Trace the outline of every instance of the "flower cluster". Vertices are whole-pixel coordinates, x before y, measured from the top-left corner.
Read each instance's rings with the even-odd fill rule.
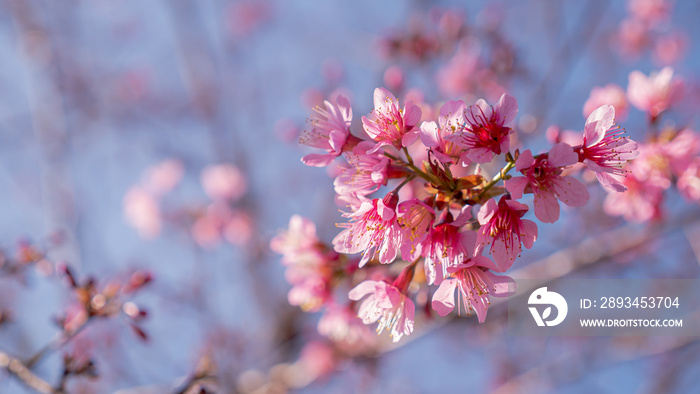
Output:
[[[313,127],[300,142],[324,150],[323,154],[306,155],[303,162],[316,166],[340,160],[334,184],[338,201],[347,206],[343,216],[347,221],[338,225],[342,230],[332,241],[334,251],[329,251],[318,239],[312,223],[295,215],[288,230],[272,240],[271,248],[284,256],[282,262],[288,266],[287,278],[294,286],[290,292],[290,302],[307,310],[317,310],[325,303],[331,306],[333,289],[349,288],[350,307],[358,301],[357,314],[364,324],[378,323],[377,332],[387,330],[395,342],[414,331],[417,310],[413,295],[435,285],[430,305],[417,311],[431,309],[443,317],[456,309],[469,315],[475,312],[480,322],[485,321],[492,297],[505,297],[514,291],[514,281],[505,275],[525,248],[531,248],[538,237],[537,223],[524,217],[531,208],[522,200],[526,194],[534,195],[534,217],[544,223],[555,223],[560,217],[560,203],[579,208],[589,200],[588,188],[565,169],[579,163],[594,172],[602,185],[611,191],[622,192],[627,188],[623,166],[638,155],[637,143],[624,136],[624,130],[614,124],[615,107],[606,104],[592,111],[585,124],[581,143],[573,145],[558,141],[548,152],[535,154],[530,150],[512,150],[513,123],[518,111],[517,99],[505,93],[493,106],[480,99],[470,106],[463,101],[449,101],[442,105],[435,120],[423,118],[423,111],[409,101],[401,106],[398,99],[385,88],[376,88],[374,95],[374,109],[361,120],[367,139],[351,134],[352,111],[348,100],[340,96],[310,121]],[[485,173],[496,166],[502,167],[489,178]],[[420,276],[415,274],[419,265],[423,268]],[[359,260],[344,257],[359,254]],[[301,292],[305,297],[291,296]]]
[[[129,224],[136,229],[140,236],[147,239],[154,238],[160,234],[164,221],[186,226],[195,242],[203,248],[212,248],[218,245],[222,239],[239,246],[248,243],[253,235],[253,221],[245,209],[239,207],[240,201],[247,191],[247,180],[244,174],[234,165],[224,163],[205,167],[200,174],[200,181],[202,188],[211,201],[205,205],[199,204],[171,209],[165,208],[164,199],[182,181],[185,169],[179,160],[169,159],[147,170],[139,185],[132,187],[124,197],[124,214]]]

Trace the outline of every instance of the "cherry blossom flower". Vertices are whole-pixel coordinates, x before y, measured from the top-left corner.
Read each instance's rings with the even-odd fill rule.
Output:
[[[380,152],[368,153],[374,148],[374,144],[367,141],[363,141],[356,146],[351,152],[345,152],[344,155],[349,162],[340,164],[338,168],[340,172],[333,183],[337,194],[342,195],[354,193],[358,195],[367,195],[379,189],[382,185],[386,184],[389,163],[389,159]]]
[[[352,109],[348,100],[343,95],[338,95],[334,104],[326,100],[324,103],[325,109],[319,106],[314,108],[316,115],[310,117],[308,121],[311,127],[303,132],[299,140],[301,144],[321,149],[326,150],[327,154],[308,154],[301,159],[305,165],[320,167],[328,165],[345,150],[351,149],[353,144],[358,143],[357,138],[350,135],[350,127],[352,119]],[[349,139],[353,141],[350,145],[345,146]]]
[[[465,111],[465,118],[466,124],[463,131],[445,137],[445,139],[456,142],[467,150],[467,157],[475,163],[486,163],[491,161],[495,154],[506,153],[509,149],[511,128],[506,126],[514,120],[518,110],[517,100],[508,94],[503,94],[495,107],[489,106],[483,99],[479,99],[476,104]]]
[[[161,218],[159,204],[158,200],[149,192],[140,187],[132,187],[126,194],[123,202],[125,219],[136,229],[140,236],[148,239],[156,237],[160,233],[161,227]]]
[[[303,311],[312,312],[318,311],[329,299],[331,295],[327,278],[320,275],[307,276],[294,284],[288,295],[288,300],[290,305],[299,306]]]
[[[553,223],[559,218],[560,210],[558,199],[570,206],[576,207],[585,205],[590,196],[585,186],[575,178],[561,176],[562,168],[578,163],[578,156],[568,144],[558,143],[545,155],[539,155],[535,159],[530,150],[523,151],[516,161],[516,170],[526,175],[521,177],[514,177],[504,182],[506,187],[514,199],[520,199],[528,185],[534,193],[534,206],[536,218],[545,223]]]
[[[170,192],[182,179],[184,172],[184,170],[182,162],[176,159],[169,159],[158,164],[148,169],[143,179],[142,183],[149,192],[157,196],[161,196]]]
[[[464,224],[471,218],[471,214],[467,205],[460,213],[454,221],[451,215],[448,211],[438,225],[432,228],[422,244],[422,254],[424,257],[424,266],[426,279],[429,284],[439,284],[447,274],[447,268],[456,265],[465,260],[473,254],[476,235],[473,231],[463,229]]]
[[[243,196],[247,189],[247,182],[243,173],[236,167],[230,164],[221,164],[209,166],[203,169],[201,175],[201,182],[206,194],[213,200],[237,200]]]
[[[687,36],[681,32],[678,32],[667,35],[658,38],[654,46],[654,51],[653,53],[656,63],[663,65],[670,65],[678,62],[684,55],[687,49],[689,40]]]
[[[495,268],[491,260],[483,256],[475,256],[458,265],[448,268],[449,278],[444,279],[434,294],[432,300],[432,308],[441,316],[445,316],[454,310],[455,304],[455,291],[459,289],[458,299],[458,311],[464,309],[467,315],[471,315],[471,310],[475,311],[481,324],[485,321],[490,303],[489,296],[505,297],[514,293],[514,287],[515,283],[512,278],[493,274],[489,269]]]
[[[402,202],[398,207],[398,214],[399,212],[398,222],[403,232],[402,237],[404,241],[401,247],[401,252],[403,260],[414,260],[421,254],[421,244],[428,235],[435,218],[435,211],[426,204],[416,199],[412,199]]]
[[[374,108],[368,116],[363,116],[362,119],[363,126],[366,132],[377,144],[373,151],[378,150],[381,146],[391,145],[398,149],[408,146],[415,142],[418,137],[418,130],[416,126],[420,120],[422,112],[418,106],[409,101],[405,104],[404,109],[400,109],[398,100],[386,88],[376,88],[374,94]]]
[[[437,124],[435,121],[423,122],[420,135],[421,141],[425,145],[430,148],[437,159],[445,163],[452,162],[461,157],[469,164],[463,149],[453,141],[447,140],[444,137],[463,131],[466,122],[464,113],[466,109],[466,104],[461,101],[449,101],[441,107]]]
[[[612,105],[604,105],[594,111],[588,118],[585,125],[583,146],[577,148],[579,155],[579,160],[586,164],[589,169],[595,172],[598,180],[605,188],[620,192],[627,190],[623,184],[612,175],[619,176],[626,174],[622,168],[623,164],[635,158],[639,155],[637,143],[626,137],[622,137],[626,130],[614,125],[615,110]]]
[[[282,262],[289,264],[293,263],[299,255],[303,255],[315,246],[319,241],[316,232],[316,226],[312,221],[299,215],[293,215],[290,219],[288,229],[283,231],[270,241],[270,248],[274,251],[283,255]]]
[[[652,26],[653,26],[667,19],[671,8],[670,0],[630,0],[628,3],[628,8],[630,12],[635,18]]]
[[[365,298],[358,310],[358,316],[364,324],[371,324],[379,321],[377,332],[380,334],[385,328],[389,331],[394,343],[398,342],[403,335],[409,335],[413,332],[414,324],[415,305],[406,295],[395,286],[384,281],[379,281],[367,280],[360,283],[349,292],[349,297],[351,300],[358,301]]]
[[[690,201],[700,202],[700,157],[696,157],[695,159],[681,175],[677,182],[677,186],[679,191],[683,197]]]
[[[603,105],[608,104],[613,105],[618,120],[622,121],[627,118],[628,108],[628,104],[626,94],[623,88],[615,84],[609,84],[603,87],[594,87],[591,91],[590,95],[583,108],[583,113],[584,117],[588,117],[593,111]]]
[[[506,196],[502,196],[497,204],[492,198],[485,203],[480,209],[478,215],[478,220],[481,225],[476,242],[477,254],[481,252],[486,244],[490,244],[490,252],[496,264],[497,271],[504,272],[511,267],[515,259],[521,252],[523,244],[528,249],[532,247],[538,235],[538,229],[534,222],[522,218],[528,210],[527,205],[515,201]]]
[[[657,73],[653,73],[648,77],[643,74],[639,71],[634,71],[630,73],[627,94],[630,103],[640,110],[647,112],[654,119],[681,99],[683,95],[683,81],[679,78],[674,78],[674,71],[671,67],[666,67]]]
[[[337,225],[346,228],[334,238],[333,244],[337,252],[351,254],[362,252],[362,257],[359,263],[359,267],[363,267],[378,251],[380,263],[389,264],[395,259],[402,244],[402,231],[397,221],[397,216],[395,211],[398,200],[395,194],[390,193],[383,199],[375,199],[370,202],[363,202],[357,211],[343,214],[344,217],[350,218],[351,222]]]
[[[627,177],[623,178],[622,183],[626,189],[626,193],[621,193],[609,192],[604,202],[603,208],[606,213],[613,216],[623,216],[626,220],[634,222],[645,222],[661,216],[661,206],[663,202],[663,194],[669,184],[658,182],[658,178],[645,181],[639,180],[633,171]]]

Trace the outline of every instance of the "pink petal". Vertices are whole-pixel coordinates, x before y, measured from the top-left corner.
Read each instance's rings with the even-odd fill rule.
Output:
[[[486,119],[489,119],[493,113],[492,107],[484,100],[482,99],[478,99],[475,104],[476,108],[471,108],[472,113],[476,114],[480,114],[483,112],[484,116],[485,114]]]
[[[376,88],[374,92],[374,110],[381,112],[390,112],[391,108],[397,105],[397,101],[394,95],[384,88],[382,87],[380,88]]]
[[[406,128],[411,128],[419,123],[422,115],[421,108],[409,101],[405,103],[404,112],[404,124]]]
[[[515,163],[517,171],[521,171],[530,167],[535,164],[535,160],[531,151],[528,149],[521,153]]]
[[[428,122],[423,122],[420,128],[420,138],[422,143],[428,147],[439,147],[440,143],[438,132],[438,127],[436,123],[432,121]]]
[[[592,146],[600,142],[604,137],[606,132],[614,125],[615,108],[611,105],[603,105],[592,112],[589,116],[586,122],[584,132],[586,146]]]
[[[482,225],[485,225],[491,219],[495,212],[497,208],[496,202],[492,199],[490,199],[481,207],[477,215],[478,222]]]
[[[528,185],[529,181],[527,177],[520,176],[518,177],[514,177],[504,182],[506,189],[510,192],[513,199],[518,199],[522,198],[525,187]]]
[[[590,196],[585,185],[580,182],[579,180],[572,177],[562,177],[554,182],[554,188],[558,198],[568,206],[577,207],[584,206],[590,198]]]
[[[572,165],[578,162],[578,155],[574,152],[572,147],[567,144],[562,142],[557,144],[549,151],[548,156],[548,160],[550,165],[554,167],[563,167]]]
[[[537,238],[538,234],[538,230],[537,225],[533,222],[529,220],[522,220],[523,232],[521,235],[521,240],[524,246],[528,249],[532,248],[533,245]]]
[[[331,153],[325,154],[319,154],[313,153],[304,156],[301,160],[304,164],[308,166],[323,167],[328,165],[338,156]]]
[[[476,163],[487,163],[492,160],[494,156],[494,152],[487,148],[473,148],[467,151],[467,157],[472,161]]]
[[[518,107],[517,100],[513,97],[506,93],[504,93],[499,100],[495,107],[495,111],[498,116],[498,118],[502,125],[507,125],[513,121],[518,112]]]
[[[451,126],[457,127],[461,126],[464,122],[464,112],[466,109],[466,104],[461,100],[457,101],[448,101],[441,107],[439,115],[439,123],[441,128],[444,129]],[[447,132],[451,134],[453,132],[451,129]]]
[[[432,305],[433,310],[441,316],[446,316],[453,310],[455,305],[454,298],[454,293],[457,283],[457,279],[446,279],[441,283],[439,287],[435,292],[433,296],[431,305]]]
[[[508,270],[512,265],[515,259],[521,253],[521,246],[519,242],[513,242],[512,248],[510,245],[506,245],[505,239],[501,236],[494,239],[491,248],[491,254],[495,263],[498,268],[497,271],[504,272]]]
[[[471,261],[475,264],[474,265],[487,268],[498,272],[499,268],[492,260],[487,257],[483,256],[475,256]]]
[[[402,140],[402,146],[407,147],[408,147],[418,140],[419,134],[419,130],[417,129],[412,129],[414,130],[410,131],[403,135]]]
[[[559,219],[560,213],[560,209],[559,204],[553,192],[549,190],[545,191],[538,189],[534,189],[534,206],[535,216],[544,223],[554,223]]]
[[[379,282],[370,280],[367,280],[360,283],[352,289],[350,291],[348,295],[349,299],[356,301],[358,301],[367,295],[375,292],[376,284]]]
[[[600,172],[596,172],[596,176],[599,181],[601,185],[611,190],[618,192],[625,192],[627,189],[627,187],[623,185],[620,181],[616,179],[608,173]]]
[[[516,283],[511,277],[503,275],[495,275],[488,271],[483,273],[493,282],[495,291],[489,294],[498,297],[502,297],[509,296],[515,294],[516,287]]]

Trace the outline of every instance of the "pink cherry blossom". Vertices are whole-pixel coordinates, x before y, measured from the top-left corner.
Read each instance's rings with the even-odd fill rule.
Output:
[[[466,39],[461,41],[454,56],[442,67],[438,71],[436,77],[436,82],[439,90],[444,94],[450,96],[456,96],[473,91],[473,87],[476,83],[475,76],[479,68],[480,45],[477,40]]]
[[[201,183],[207,195],[213,200],[236,200],[242,197],[245,193],[247,189],[247,181],[244,174],[236,167],[230,164],[222,164],[209,166],[203,169],[201,175]]]
[[[684,82],[679,78],[674,78],[674,72],[672,68],[666,67],[657,73],[653,73],[648,77],[643,74],[639,71],[634,71],[630,73],[627,94],[630,103],[640,110],[648,112],[652,119],[657,117],[676,103],[682,98],[684,89]]]
[[[485,245],[490,245],[490,252],[496,264],[497,271],[504,272],[511,267],[514,261],[520,254],[523,245],[528,249],[532,247],[538,235],[538,229],[534,222],[522,218],[528,210],[527,205],[515,201],[506,196],[502,196],[497,204],[492,198],[485,203],[480,209],[478,215],[478,220],[481,225],[476,242],[477,254],[483,250]]]
[[[645,181],[639,180],[633,171],[621,181],[626,189],[626,193],[621,193],[609,192],[605,200],[603,208],[606,213],[613,216],[623,216],[626,220],[634,222],[645,222],[661,216],[661,208],[663,201],[663,193],[668,186],[664,183],[657,182],[658,178]]]
[[[402,231],[397,221],[396,208],[398,198],[393,194],[388,194],[383,200],[375,199],[370,202],[363,202],[357,211],[343,214],[345,218],[350,218],[351,222],[337,225],[346,228],[334,238],[333,244],[337,252],[351,254],[362,252],[362,257],[359,263],[359,267],[363,267],[378,251],[380,263],[390,264],[397,256],[402,243]]]
[[[329,300],[331,295],[327,278],[320,275],[311,275],[293,284],[292,288],[288,294],[288,301],[290,305],[299,306],[303,311],[312,312],[316,312]]]
[[[158,200],[150,193],[140,187],[132,187],[126,194],[123,202],[125,219],[135,228],[141,237],[149,239],[155,237],[160,233],[161,227],[161,218],[159,204]]]
[[[351,152],[345,152],[344,155],[349,162],[340,164],[338,168],[340,172],[333,183],[337,194],[342,195],[354,193],[364,196],[376,191],[387,182],[387,175],[389,163],[389,159],[380,152],[370,153],[366,153],[373,149],[375,145],[367,141],[359,143]]]
[[[435,211],[426,204],[419,200],[415,199],[402,202],[398,207],[398,214],[399,212],[398,222],[403,232],[403,243],[401,249],[402,259],[413,261],[421,254],[421,244],[428,235],[435,218]]]
[[[461,101],[449,101],[441,107],[437,124],[435,121],[425,122],[421,125],[421,130],[420,137],[423,144],[430,148],[437,159],[445,163],[451,162],[455,161],[461,157],[466,160],[466,154],[462,148],[454,142],[446,139],[444,137],[463,131],[466,122],[464,113],[466,109],[466,104]]]
[[[465,149],[467,149],[467,157],[475,163],[486,163],[491,161],[495,155],[508,152],[510,144],[510,134],[512,130],[508,125],[513,121],[518,111],[517,100],[508,94],[503,94],[495,107],[489,106],[483,99],[479,99],[476,104],[465,111],[465,118],[466,124],[464,130],[444,138],[456,142]]]
[[[577,147],[579,158],[589,169],[595,172],[599,181],[605,188],[620,192],[627,190],[621,182],[613,176],[625,175],[622,165],[635,158],[639,155],[637,142],[623,136],[626,130],[614,125],[615,110],[612,105],[604,105],[592,112],[586,121],[582,147]]]
[[[677,185],[679,191],[683,197],[690,201],[696,202],[700,202],[700,157],[696,157],[694,161],[687,167],[678,180]]]
[[[294,215],[290,218],[288,230],[284,230],[270,241],[270,247],[273,251],[283,255],[282,261],[288,264],[293,263],[297,256],[306,252],[314,247],[319,241],[316,232],[316,226],[312,221],[299,215]]]
[[[310,126],[302,134],[299,140],[301,144],[325,150],[327,154],[308,154],[301,159],[305,165],[320,167],[330,164],[335,158],[341,154],[343,150],[351,148],[351,146],[345,146],[348,139],[356,139],[350,135],[350,127],[352,119],[352,109],[347,98],[339,94],[334,103],[326,100],[324,103],[325,108],[318,106],[313,109],[317,113],[308,119]]]
[[[320,334],[328,338],[344,351],[349,354],[356,354],[368,351],[375,346],[377,337],[357,317],[357,315],[353,309],[345,305],[341,305],[331,302],[327,304],[325,310],[318,323],[317,329]]]
[[[405,105],[403,109],[400,108],[398,100],[385,88],[376,88],[374,94],[374,108],[368,116],[363,116],[362,119],[363,126],[366,132],[372,139],[378,143],[375,148],[376,151],[382,146],[391,145],[398,149],[408,146],[415,142],[418,137],[418,128],[416,127],[421,118],[422,113],[419,107],[409,100]]]
[[[670,65],[678,62],[684,55],[687,50],[689,38],[681,32],[677,32],[667,35],[658,38],[654,46],[654,51],[653,53],[656,63],[663,65]]]
[[[403,335],[409,335],[413,332],[414,324],[415,305],[410,299],[395,286],[384,281],[379,281],[367,280],[360,283],[349,292],[349,297],[351,300],[358,301],[367,296],[360,306],[358,312],[358,316],[364,324],[371,324],[379,321],[377,332],[380,333],[385,329],[389,331],[394,343],[398,342]]]
[[[422,246],[423,263],[428,284],[439,284],[447,274],[447,268],[454,266],[470,257],[474,254],[474,247],[476,240],[476,234],[472,231],[463,229],[464,224],[471,218],[471,214],[467,205],[461,212],[454,221],[450,213],[446,213],[438,225],[431,229]]]
[[[157,196],[161,196],[170,192],[182,179],[184,172],[184,168],[182,162],[176,159],[169,159],[158,164],[148,169],[142,183],[149,192]]]
[[[626,94],[623,88],[615,84],[609,84],[603,87],[594,87],[591,91],[590,95],[583,108],[583,113],[584,117],[588,117],[593,111],[603,105],[608,104],[613,105],[618,120],[623,121],[627,118],[628,110],[628,104]]]
[[[671,8],[670,0],[628,0],[628,8],[631,14],[637,19],[651,26],[653,26],[667,19]]]
[[[449,277],[442,282],[434,294],[432,300],[432,308],[441,316],[447,316],[455,307],[455,291],[459,290],[457,297],[458,311],[464,310],[467,315],[471,315],[472,310],[476,312],[479,322],[484,323],[490,303],[489,296],[505,297],[514,293],[514,287],[515,283],[512,278],[493,274],[489,269],[494,267],[493,262],[483,256],[477,256],[448,269]]]
[[[563,167],[570,166],[578,162],[578,156],[568,144],[560,143],[554,146],[548,154],[534,158],[530,150],[523,151],[516,161],[516,170],[526,175],[521,177],[514,177],[504,182],[506,187],[514,199],[520,199],[527,186],[533,190],[535,214],[538,219],[545,223],[553,223],[559,219],[560,209],[557,199],[570,206],[576,207],[585,205],[590,196],[585,186],[575,178],[561,176]]]

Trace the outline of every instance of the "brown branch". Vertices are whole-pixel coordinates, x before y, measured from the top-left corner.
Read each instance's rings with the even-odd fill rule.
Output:
[[[40,393],[53,394],[63,394],[64,392],[53,388],[50,384],[37,376],[20,360],[11,356],[4,352],[0,351],[0,367],[8,371],[13,376],[20,380],[22,383]]]

